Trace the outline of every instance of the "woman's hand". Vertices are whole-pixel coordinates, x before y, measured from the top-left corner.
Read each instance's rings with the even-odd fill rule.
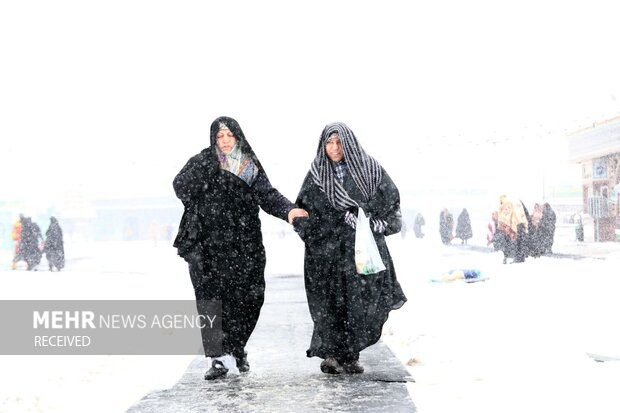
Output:
[[[301,208],[294,208],[289,211],[288,216],[288,221],[292,226],[293,220],[293,219],[299,217],[303,217],[307,218],[309,216],[306,210],[305,210]]]

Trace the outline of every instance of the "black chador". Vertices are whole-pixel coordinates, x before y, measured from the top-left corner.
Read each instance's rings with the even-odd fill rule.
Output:
[[[206,356],[213,357],[232,355],[237,359],[238,366],[245,358],[244,348],[257,322],[264,299],[265,282],[264,278],[265,252],[262,240],[259,207],[271,215],[286,220],[288,213],[295,206],[274,188],[236,121],[227,117],[221,117],[212,122],[210,135],[211,145],[190,159],[175,178],[173,184],[176,194],[183,202],[185,209],[174,245],[179,253],[189,264],[189,271],[197,302],[204,300],[220,300],[222,304],[223,352],[210,349],[205,334],[212,334],[204,328],[203,341]],[[236,139],[235,149],[225,156],[217,147],[216,136],[222,128],[230,129]],[[199,305],[198,312],[204,310]]]

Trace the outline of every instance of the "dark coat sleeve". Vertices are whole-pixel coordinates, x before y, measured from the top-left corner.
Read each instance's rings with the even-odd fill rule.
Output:
[[[209,170],[213,169],[215,162],[209,162],[208,153],[209,149],[205,149],[200,153],[189,159],[185,165],[173,180],[173,187],[177,196],[182,202],[185,208],[173,246],[177,248],[179,255],[183,257],[187,256],[196,248],[203,236],[198,209],[199,209],[200,201],[204,196],[209,174]]]
[[[295,207],[293,203],[285,197],[275,188],[271,184],[265,172],[261,168],[252,187],[253,190],[258,200],[258,203],[265,212],[280,219],[287,221],[289,211]]]
[[[376,194],[368,203],[359,205],[369,214],[371,218],[380,219],[386,222],[387,224],[384,234],[386,236],[400,232],[402,225],[402,216],[400,208],[400,197],[398,189],[384,169],[382,180]]]
[[[319,241],[328,237],[333,237],[347,228],[353,231],[345,222],[344,217],[344,212],[336,210],[327,205],[327,199],[314,182],[310,173],[308,173],[303,183],[296,201],[296,206],[304,209],[309,213],[309,218],[295,218],[293,222],[295,230],[303,241],[307,244],[311,245]]]
[[[190,159],[176,176],[173,181],[173,187],[177,196],[182,202],[186,208],[196,203],[199,197],[204,193],[207,183],[208,170],[214,166],[210,166],[207,154],[207,150],[203,150],[200,154],[196,155]]]

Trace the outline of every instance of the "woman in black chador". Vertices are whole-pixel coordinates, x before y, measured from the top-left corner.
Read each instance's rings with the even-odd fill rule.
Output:
[[[550,204],[546,202],[543,206],[542,218],[540,222],[540,237],[542,244],[542,254],[552,254],[552,248],[554,240],[554,236],[556,224],[556,215]]]
[[[295,229],[305,243],[304,275],[307,298],[314,328],[307,357],[322,357],[321,371],[331,374],[364,372],[358,361],[360,352],[378,341],[389,312],[402,306],[406,298],[396,278],[394,267],[386,243],[385,236],[399,232],[401,225],[400,201],[398,189],[380,164],[362,149],[352,131],[344,123],[334,123],[326,126],[322,133],[316,156],[302,186],[296,202],[297,206],[308,211],[310,217],[294,219]],[[356,272],[354,252],[356,216],[363,211],[369,216],[375,240],[386,270],[370,275],[361,275]]]
[[[414,231],[416,238],[422,238],[424,237],[424,233],[422,232],[422,228],[425,224],[425,220],[423,216],[419,213],[418,213],[415,218],[414,227]]]
[[[457,224],[455,233],[456,237],[461,239],[461,243],[467,245],[467,240],[473,237],[470,219],[468,212],[466,208],[464,208],[457,218]]]
[[[32,221],[30,217],[25,217],[22,222],[22,227],[20,249],[21,258],[27,262],[27,271],[35,270],[35,271],[41,260],[42,256],[42,252],[38,245],[43,239],[40,228],[36,222]]]
[[[453,216],[446,207],[440,212],[440,222],[439,229],[442,242],[447,245],[452,241],[453,237],[452,233],[454,224]]]
[[[213,300],[221,300],[223,340],[221,351],[212,348],[209,328],[203,328],[203,345],[206,357],[212,357],[212,363],[204,378],[209,380],[226,375],[229,369],[237,367],[240,372],[249,371],[249,366],[244,348],[257,322],[264,299],[265,282],[264,278],[265,252],[262,240],[259,207],[273,216],[292,222],[294,216],[308,216],[304,211],[297,208],[276,189],[272,187],[262,166],[246,139],[237,121],[227,117],[219,117],[212,123],[210,131],[210,146],[190,159],[175,178],[173,184],[177,197],[181,199],[185,208],[178,234],[174,242],[179,254],[188,262],[190,276],[195,292],[199,314],[206,316],[207,311],[201,303]]]
[[[50,224],[46,232],[46,238],[43,251],[46,255],[46,258],[48,262],[50,271],[53,271],[54,266],[59,271],[64,267],[65,261],[63,235],[60,225],[55,217],[50,217]]]

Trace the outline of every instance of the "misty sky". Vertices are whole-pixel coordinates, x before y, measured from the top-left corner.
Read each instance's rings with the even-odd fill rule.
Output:
[[[56,203],[66,191],[78,188],[93,197],[172,195],[171,180],[188,158],[208,145],[208,126],[217,115],[236,117],[275,186],[290,198],[294,198],[314,156],[321,130],[327,122],[343,121],[351,127],[367,151],[383,164],[401,190],[434,185],[445,187],[481,186],[483,178],[499,191],[520,191],[539,176],[545,159],[548,178],[566,176],[561,170],[565,155],[565,133],[620,113],[620,57],[616,51],[620,30],[613,2],[494,2],[328,1],[296,2],[268,1],[212,1],[107,1],[1,2],[0,7],[0,124],[2,147],[0,200],[19,199]],[[517,161],[525,159],[524,176]]]

